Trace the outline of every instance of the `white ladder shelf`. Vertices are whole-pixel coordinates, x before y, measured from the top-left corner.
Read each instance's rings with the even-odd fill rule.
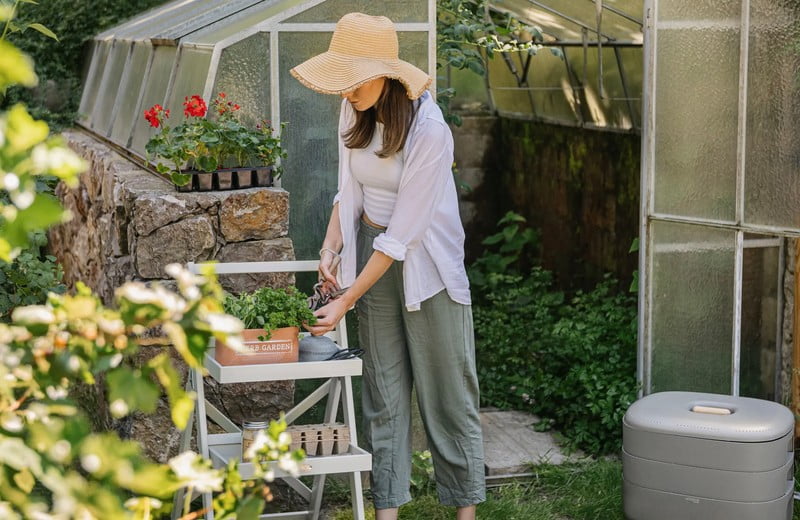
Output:
[[[217,363],[212,348],[206,355],[204,364],[208,374],[220,384],[311,379],[326,379],[317,389],[285,413],[285,421],[290,424],[327,396],[324,423],[335,423],[340,405],[344,423],[350,430],[350,445],[347,453],[327,456],[309,456],[300,466],[300,476],[313,476],[313,483],[311,487],[281,470],[273,463],[274,476],[283,480],[310,504],[308,510],[267,514],[259,517],[286,520],[318,520],[326,475],[338,473],[348,474],[354,519],[364,520],[364,505],[360,472],[371,470],[371,455],[358,446],[357,440],[352,377],[362,375],[362,362],[359,358],[333,361],[227,366]],[[189,449],[193,431],[197,432],[197,445],[201,455],[211,459],[215,468],[224,468],[230,460],[241,458],[241,428],[205,399],[202,372],[193,368],[187,382],[187,389],[197,393],[195,409],[181,439],[181,452]],[[318,261],[281,261],[274,262],[212,263],[216,274],[246,274],[317,271]],[[343,348],[347,348],[346,324],[344,317],[333,332],[326,334]],[[206,520],[213,520],[212,494],[202,494]],[[253,463],[240,463],[238,468],[243,479],[253,479]],[[180,491],[175,497],[173,519],[178,518],[184,495]],[[207,418],[219,425],[226,433],[208,434]],[[199,273],[202,264],[189,263],[188,268],[194,273]]]

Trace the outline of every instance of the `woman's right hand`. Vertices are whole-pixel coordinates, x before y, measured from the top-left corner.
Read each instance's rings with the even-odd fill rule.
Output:
[[[330,292],[334,290],[338,290],[338,283],[336,277],[340,260],[340,256],[329,249],[323,249],[320,253],[320,261],[318,271],[319,281],[323,282],[326,289]]]

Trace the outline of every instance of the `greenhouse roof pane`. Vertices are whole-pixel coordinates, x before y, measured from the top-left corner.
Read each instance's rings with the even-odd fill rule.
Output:
[[[582,41],[582,31],[587,29],[589,41],[597,41],[597,25],[596,5],[593,0],[575,0],[567,2],[560,0],[493,0],[492,6],[501,11],[510,12],[527,23],[540,27],[545,34],[558,41],[578,42]],[[642,34],[643,0],[604,0],[599,33],[603,36],[603,43],[614,41],[641,44],[643,40]]]
[[[394,23],[406,23],[419,22],[423,23],[428,21],[428,9],[426,0],[385,0],[378,2],[371,0],[328,0],[298,14],[287,21],[291,23],[334,23],[344,15],[350,12],[360,12],[372,15],[381,15],[389,17]]]
[[[213,45],[229,37],[242,34],[255,26],[264,22],[282,13],[288,8],[300,3],[300,0],[275,0],[266,1],[242,10],[222,20],[217,21],[184,36],[180,43],[199,45]]]
[[[135,39],[150,39],[157,43],[175,44],[180,39],[209,25],[239,13],[260,4],[261,7],[282,3],[282,0],[230,0],[223,2],[216,0],[177,0],[145,14],[101,34],[96,38]]]

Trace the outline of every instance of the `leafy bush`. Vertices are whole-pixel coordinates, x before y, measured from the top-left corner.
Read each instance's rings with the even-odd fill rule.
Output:
[[[543,425],[552,424],[560,429],[569,446],[580,448],[591,454],[611,453],[618,449],[621,441],[621,417],[636,397],[635,367],[636,363],[636,302],[631,296],[617,291],[615,280],[608,278],[588,293],[579,292],[570,298],[552,288],[552,273],[536,266],[523,276],[516,267],[535,244],[534,235],[521,228],[524,218],[509,213],[500,223],[505,225],[502,231],[483,242],[492,248],[468,270],[475,289],[483,292],[476,295],[474,304],[477,364],[483,402],[503,408],[526,409],[543,416]]]
[[[18,1],[18,23],[41,23],[58,35],[58,42],[31,30],[10,35],[8,39],[33,58],[36,64],[36,73],[40,79],[39,87],[30,90],[14,87],[9,90],[2,105],[7,107],[17,102],[25,102],[34,116],[43,119],[56,129],[71,126],[77,115],[81,92],[81,72],[87,49],[85,43],[100,32],[152,7],[163,4],[167,0],[130,0],[123,2],[115,0],[50,0],[37,4]]]
[[[238,296],[227,296],[224,301],[224,308],[226,312],[240,319],[248,329],[262,328],[268,331],[284,327],[298,327],[305,323],[315,324],[316,319],[308,305],[306,296],[293,287],[286,289],[264,287],[250,293],[244,293]]]
[[[48,292],[62,294],[66,288],[61,282],[63,277],[63,270],[52,255],[45,255],[41,252],[47,244],[47,238],[43,232],[32,234],[30,247],[24,250],[11,262],[0,261],[0,321],[6,322],[10,321],[10,313],[16,306],[46,303]]]

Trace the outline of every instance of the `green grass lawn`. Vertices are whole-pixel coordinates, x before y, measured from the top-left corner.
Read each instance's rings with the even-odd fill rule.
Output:
[[[490,489],[486,501],[478,506],[477,519],[495,520],[623,520],[621,488],[621,463],[616,460],[599,460],[594,462],[567,464],[559,466],[547,465],[535,466],[532,470],[535,476],[528,481],[505,485]],[[433,485],[427,485],[424,489],[416,491],[414,500],[400,508],[400,520],[451,520],[454,516],[453,509],[439,505]],[[340,505],[332,509],[331,520],[349,520],[353,518],[352,511],[348,505],[348,492],[344,484],[334,481],[326,494],[326,503],[336,502]],[[369,505],[367,519],[374,519],[374,513]]]
[[[528,481],[500,486],[489,490],[486,501],[478,506],[477,517],[482,520],[624,520],[622,509],[622,464],[613,458],[588,462],[559,465],[539,465],[532,468],[534,477]],[[453,520],[454,511],[439,504],[432,484],[427,484],[424,489],[416,491],[414,500],[400,508],[400,520]],[[329,505],[330,520],[349,520],[353,518],[349,503],[349,491],[345,484],[333,480],[326,490],[325,502]],[[374,511],[367,505],[367,520],[374,520]],[[796,506],[792,520],[800,520],[800,507]],[[796,479],[800,478],[800,472],[796,471]]]

